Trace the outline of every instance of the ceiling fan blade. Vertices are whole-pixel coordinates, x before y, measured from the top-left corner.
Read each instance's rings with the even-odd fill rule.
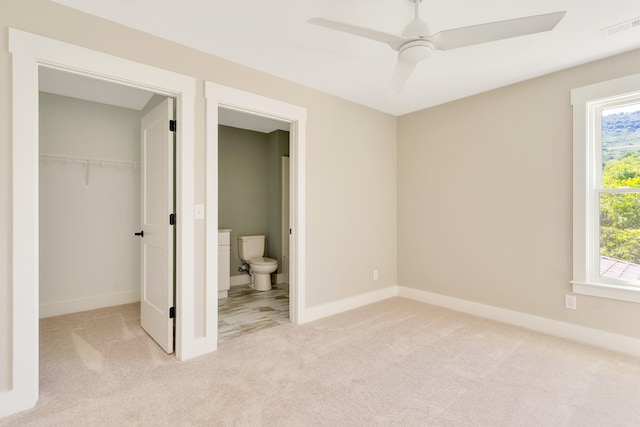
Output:
[[[399,94],[402,89],[413,71],[418,61],[407,60],[401,53],[398,55],[398,59],[391,82],[389,88],[389,92],[391,95],[395,95]]]
[[[313,24],[335,30],[347,33],[369,39],[387,44],[394,50],[398,50],[403,43],[407,42],[404,38],[394,35],[370,29],[349,24],[347,24],[323,18],[311,18],[306,22]]]
[[[560,21],[566,13],[566,11],[559,12],[500,21],[441,31],[427,38],[434,44],[435,49],[442,50],[449,50],[472,45],[531,34],[552,30]]]

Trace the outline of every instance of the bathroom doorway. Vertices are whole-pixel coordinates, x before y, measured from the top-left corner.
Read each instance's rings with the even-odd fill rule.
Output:
[[[269,98],[205,81],[205,93],[207,112],[207,149],[206,168],[207,198],[206,203],[207,223],[223,226],[218,219],[219,185],[218,155],[219,133],[219,124],[224,118],[220,114],[240,115],[243,119],[255,122],[265,121],[270,123],[277,122],[288,127],[288,144],[290,164],[289,201],[289,220],[288,235],[275,236],[288,240],[289,248],[289,261],[288,265],[289,281],[289,321],[296,324],[304,323],[306,320],[305,293],[305,157],[306,121],[306,109]],[[208,228],[206,240],[210,249],[218,240],[217,229]],[[207,251],[207,266],[217,265],[218,251]],[[235,246],[231,248],[231,253],[237,252],[237,243],[231,241]],[[282,228],[282,218],[278,217],[278,228]],[[216,297],[215,312],[217,321],[218,307]],[[282,164],[279,158],[277,164],[278,170]],[[263,234],[259,229],[253,234]],[[247,192],[239,194],[240,198]],[[283,207],[278,205],[279,211]]]
[[[289,322],[289,301],[288,254],[283,251],[288,248],[289,214],[288,167],[284,181],[283,158],[288,160],[290,152],[290,127],[289,123],[222,108],[218,108],[218,228],[229,231],[230,251],[228,246],[219,246],[220,251],[229,251],[229,269],[221,275],[226,279],[219,282],[218,333],[218,343],[247,333]],[[267,276],[271,284],[268,290],[258,290],[253,287],[247,264],[241,260],[239,252],[239,236],[264,236],[264,256],[275,261],[275,271]],[[223,283],[230,283],[230,289],[223,289]],[[227,266],[220,263],[220,269]]]

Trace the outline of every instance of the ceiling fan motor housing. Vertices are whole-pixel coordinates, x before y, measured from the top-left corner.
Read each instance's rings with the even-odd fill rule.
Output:
[[[399,54],[402,58],[404,60],[415,63],[424,60],[430,56],[434,49],[434,45],[430,41],[422,39],[407,42],[401,46]]]

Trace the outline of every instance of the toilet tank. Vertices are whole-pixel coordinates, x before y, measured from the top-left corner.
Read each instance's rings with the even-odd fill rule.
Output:
[[[265,235],[253,235],[251,236],[238,236],[238,246],[239,256],[241,260],[247,261],[253,258],[260,257],[264,257],[265,239]]]

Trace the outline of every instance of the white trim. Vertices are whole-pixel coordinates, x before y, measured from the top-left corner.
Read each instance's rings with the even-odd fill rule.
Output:
[[[301,323],[305,323],[341,313],[390,298],[397,296],[398,289],[397,285],[384,288],[363,294],[324,304],[319,306],[311,307],[306,310],[304,319]]]
[[[573,107],[573,273],[572,288],[575,293],[633,302],[640,302],[640,288],[627,281],[603,278],[599,274],[599,254],[597,250],[599,246],[599,208],[597,198],[598,185],[594,188],[601,171],[593,165],[599,164],[599,153],[594,152],[591,141],[599,135],[599,123],[591,127],[600,108],[605,104],[623,103],[640,96],[640,73],[621,78],[573,89],[571,93],[571,103]]]
[[[243,275],[231,276],[230,279],[230,285],[231,287],[247,285],[250,284],[251,280],[250,279],[250,275],[246,274],[241,274]]]
[[[140,301],[140,291],[128,291],[89,297],[54,302],[40,305],[39,310],[39,318],[45,318],[67,314],[119,305],[132,303]]]
[[[243,275],[231,276],[230,277],[230,285],[231,287],[247,285],[250,284],[250,275],[246,274],[241,274]],[[281,274],[276,274],[276,282],[277,284],[282,283],[283,277],[284,279],[284,274],[280,273]]]
[[[496,307],[406,287],[399,286],[398,295],[402,297],[489,319],[543,333],[635,356],[640,356],[640,339],[607,332],[519,312]]]
[[[194,278],[194,177],[192,172],[194,163],[194,133],[195,79],[147,65],[10,28],[9,33],[9,50],[12,55],[13,92],[12,179],[13,183],[12,294],[13,362],[12,389],[0,394],[0,417],[35,406],[38,396],[38,171],[38,69],[42,66],[91,77],[174,97],[177,101],[177,196],[178,223],[176,249],[177,263],[176,267],[177,281],[176,356],[182,360],[202,354],[199,339],[195,337],[194,317],[192,311],[195,299]]]
[[[577,88],[571,89],[571,105],[575,107],[584,107],[587,102],[593,101],[640,91],[640,87],[638,86],[640,79],[640,73],[615,79]]]
[[[205,238],[206,266],[205,276],[208,288],[217,289],[217,252],[218,208],[218,111],[220,107],[241,111],[249,114],[276,119],[290,124],[291,192],[290,214],[292,233],[290,237],[290,320],[296,324],[302,323],[305,318],[306,230],[305,207],[306,203],[305,167],[306,139],[306,109],[301,107],[236,89],[205,81],[206,115],[206,198]],[[207,295],[208,316],[206,322],[209,328],[217,335],[217,298],[211,298]]]
[[[614,285],[603,283],[588,283],[571,281],[573,293],[594,296],[611,299],[640,303],[640,289],[626,286]]]
[[[17,93],[29,93],[38,82],[33,62],[29,56],[14,52],[12,56],[13,61],[13,130],[12,141],[25,141],[20,144],[12,144],[13,159],[12,218],[12,307],[12,356],[12,388],[0,395],[0,417],[33,407],[38,399],[38,332],[38,285],[39,269],[38,263],[31,260],[38,260],[38,218],[37,207],[38,175],[37,161],[32,161],[37,155],[38,123],[31,120],[22,126],[15,126],[24,117],[37,117],[37,102],[32,96],[26,97],[16,96]],[[10,31],[10,52],[13,38]]]

